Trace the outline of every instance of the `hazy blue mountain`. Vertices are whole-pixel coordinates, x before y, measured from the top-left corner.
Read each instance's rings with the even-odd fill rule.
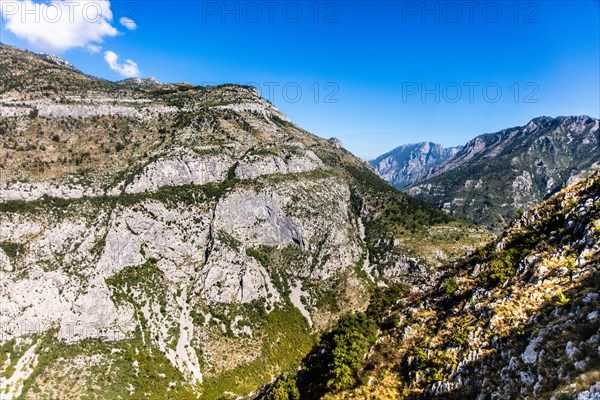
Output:
[[[401,189],[405,188],[422,180],[427,174],[430,169],[444,162],[455,155],[462,147],[445,148],[438,144],[430,142],[420,142],[422,143],[404,145],[380,156],[370,162],[380,176],[397,188]]]
[[[525,126],[506,129],[496,133],[484,134],[473,139],[446,161],[433,167],[422,180],[412,185],[407,192],[456,216],[496,229],[513,218],[518,210],[528,209],[588,172],[595,170],[600,164],[600,139],[599,120],[586,116],[564,116],[556,118],[544,117],[535,118]]]

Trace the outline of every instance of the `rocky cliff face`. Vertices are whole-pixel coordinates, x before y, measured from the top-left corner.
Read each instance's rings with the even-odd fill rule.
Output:
[[[367,315],[379,322],[379,332],[367,354],[345,353],[346,360],[357,356],[359,369],[353,364],[344,364],[349,368],[355,368],[357,375],[354,385],[341,385],[342,391],[330,385],[323,399],[365,398],[408,399],[420,398],[451,399],[597,399],[600,378],[600,307],[598,301],[600,246],[600,172],[590,177],[560,192],[514,221],[498,240],[457,262],[441,276],[435,289],[419,294],[407,287],[386,289],[378,302],[373,302]],[[302,369],[297,381],[281,378],[265,397],[272,398],[276,391],[293,388],[304,396],[315,382],[303,380]],[[343,372],[339,363],[329,363],[321,373],[335,381]],[[356,323],[345,330],[359,339],[369,325]],[[334,357],[344,349],[343,342],[333,337]],[[331,350],[326,346],[313,353],[317,359]],[[303,365],[318,365],[312,358]]]
[[[244,395],[270,380],[281,370],[297,363],[313,346],[315,334],[328,328],[342,312],[366,308],[371,286],[380,281],[407,281],[425,289],[439,266],[485,239],[487,235],[389,187],[372,173],[369,167],[334,143],[316,137],[300,129],[251,88],[238,86],[203,87],[142,82],[114,83],[92,78],[51,58],[0,45],[0,329],[0,391],[12,398],[84,397],[107,398],[215,398]]]
[[[380,176],[398,189],[403,189],[424,179],[432,168],[444,162],[455,155],[462,147],[457,147],[445,148],[438,144],[430,142],[423,142],[416,144],[403,145],[369,162]]]
[[[472,140],[447,161],[434,167],[421,181],[408,188],[406,192],[432,204],[453,215],[499,230],[515,216],[519,210],[526,210],[596,168],[600,165],[600,121],[586,116],[552,118],[546,117],[536,118],[525,126],[507,129],[497,133],[482,135]]]

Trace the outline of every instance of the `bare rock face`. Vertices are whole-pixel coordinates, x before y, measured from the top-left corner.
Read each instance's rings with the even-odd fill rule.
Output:
[[[278,109],[264,99],[260,98],[252,102],[243,102],[219,106],[215,106],[214,109],[223,110],[230,110],[238,112],[243,112],[258,113],[268,118],[274,116],[286,122],[292,122],[286,115],[281,113]],[[256,90],[252,90],[255,95],[257,94]]]
[[[341,149],[343,148],[343,144],[341,140],[337,138],[333,137],[329,139],[329,143],[332,144],[330,145],[337,149]]]
[[[104,247],[96,268],[111,275],[122,270],[126,267],[139,265],[152,258],[159,260],[159,266],[163,266],[168,275],[175,280],[183,278],[188,270],[178,271],[171,267],[190,262],[201,262],[204,257],[203,253],[208,241],[207,237],[210,220],[210,211],[205,207],[195,207],[177,212],[167,209],[163,203],[151,201],[142,203],[134,209],[130,208],[120,208],[113,211],[104,240]]]
[[[141,115],[135,108],[131,107],[107,105],[106,104],[94,106],[77,105],[77,106],[62,105],[44,103],[36,105],[37,110],[40,116],[45,117],[62,117],[66,116],[87,117],[105,115],[114,115],[136,117],[140,117]]]
[[[243,179],[254,179],[260,176],[278,173],[282,174],[306,172],[314,170],[322,166],[322,162],[312,151],[302,149],[300,154],[287,152],[282,157],[273,154],[261,155],[257,155],[251,154],[240,160],[235,170],[236,177]]]
[[[233,193],[217,205],[214,218],[216,228],[225,230],[227,232],[235,232],[236,239],[250,246],[258,245],[277,246],[284,246],[297,244],[300,248],[306,248],[304,242],[309,237],[305,238],[299,227],[293,220],[286,216],[282,209],[283,203],[290,200],[281,197],[276,193],[245,191]]]
[[[66,199],[78,199],[87,196],[94,196],[100,194],[92,188],[86,187],[79,185],[67,185],[56,183],[47,182],[29,183],[18,182],[13,184],[5,184],[4,187],[0,187],[0,200],[10,201],[15,200],[31,201],[39,199],[45,196]]]
[[[154,191],[162,187],[169,186],[176,186],[190,184],[202,185],[214,182],[220,182],[224,180],[233,162],[230,158],[223,156],[216,156],[204,158],[191,156],[174,159],[160,159],[146,166],[140,175],[136,176],[131,184],[125,188],[126,193],[140,193],[148,191]]]
[[[94,227],[86,227],[86,221],[81,219],[61,221],[53,221],[47,218],[35,219],[26,217],[15,219],[3,225],[0,235],[2,241],[13,243],[35,235],[35,240],[29,239],[29,248],[26,255],[13,255],[13,267],[1,273],[3,285],[0,291],[2,301],[2,321],[4,340],[33,333],[40,333],[55,326],[60,327],[58,336],[66,340],[76,340],[92,336],[121,337],[131,328],[132,310],[127,308],[119,310],[112,302],[110,292],[102,278],[106,276],[91,268],[85,268],[93,259],[90,250],[94,243],[94,238],[101,233]],[[57,269],[50,267],[55,261],[56,253],[70,249],[70,253],[63,256],[64,265],[78,265],[82,267],[75,276],[62,268]],[[78,238],[77,250],[73,250],[74,238]],[[26,277],[22,276],[23,271],[27,271]]]
[[[183,290],[196,298],[192,304],[221,305],[247,304],[261,300],[271,309],[282,306],[287,295],[273,280],[273,272],[248,253],[248,249],[272,248],[277,249],[294,248],[319,268],[305,267],[288,271],[290,281],[305,280],[319,281],[348,273],[363,254],[349,211],[350,191],[346,184],[336,178],[312,182],[292,182],[276,186],[269,186],[257,192],[251,189],[236,189],[217,201],[174,207],[158,200],[145,200],[129,205],[118,205],[110,211],[90,212],[90,216],[59,219],[50,214],[20,215],[3,219],[0,242],[27,242],[27,255],[12,259],[2,254],[1,285],[3,340],[17,339],[33,332],[42,332],[53,326],[60,326],[57,337],[71,342],[100,337],[110,340],[120,340],[132,334],[138,325],[135,304],[149,304],[142,311],[150,326],[166,326],[150,330],[156,338],[156,344],[182,373],[193,381],[201,382],[202,376],[197,355],[188,351],[191,342],[208,334],[205,327],[184,328],[190,324],[189,308],[194,306],[167,296],[165,312],[152,296],[136,290],[130,303],[115,302],[115,288],[107,283],[129,271],[154,260],[168,292]],[[178,326],[182,336],[174,343],[168,336],[168,326]],[[297,207],[293,205],[303,193],[311,193],[312,202]],[[154,180],[154,190],[173,181]],[[63,260],[57,262],[57,254],[62,254]],[[299,303],[303,313],[307,313],[303,304]],[[338,200],[331,203],[331,195]],[[28,271],[25,277],[20,271]]]
[[[219,303],[248,303],[256,300],[269,298],[274,302],[281,301],[281,296],[274,287],[268,273],[260,263],[251,257],[240,257],[240,254],[224,245],[220,244],[214,247],[214,257],[208,261],[205,269],[203,297],[209,301]]]

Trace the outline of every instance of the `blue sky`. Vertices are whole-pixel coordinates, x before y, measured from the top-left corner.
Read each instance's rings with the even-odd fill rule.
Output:
[[[0,0],[3,16],[0,38],[2,42],[33,50],[56,52],[86,73],[113,80],[136,74],[166,82],[219,83],[231,82],[258,85],[266,97],[302,127],[320,136],[340,138],[348,149],[364,158],[372,158],[401,144],[429,140],[448,146],[462,144],[477,135],[527,123],[532,117],[585,114],[600,118],[600,1],[479,1],[475,2],[365,1],[322,2],[306,1],[225,2],[199,1],[110,1],[111,19],[92,29],[53,25],[56,29],[26,24],[20,27],[6,23],[14,10],[6,6],[12,0]],[[68,40],[62,39],[61,28],[75,32]],[[58,35],[58,39],[51,41],[48,35]],[[108,0],[98,0],[104,8]],[[23,6],[20,0],[11,2]]]

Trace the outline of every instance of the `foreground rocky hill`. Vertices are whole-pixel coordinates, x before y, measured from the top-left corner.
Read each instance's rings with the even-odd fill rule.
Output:
[[[422,143],[404,145],[384,154],[369,162],[380,176],[395,187],[399,189],[403,189],[411,185],[422,181],[428,174],[431,169],[453,157],[462,147],[457,147],[445,148],[441,145],[430,142],[420,142]]]
[[[550,118],[546,117],[535,118],[525,126],[506,129],[496,133],[480,135],[468,143],[444,162],[436,164],[419,174],[416,183],[411,168],[401,164],[386,168],[388,158],[384,158],[376,168],[381,176],[393,184],[397,182],[414,181],[406,192],[434,205],[450,214],[490,228],[498,232],[522,210],[527,210],[600,165],[600,120],[585,116]]]
[[[439,266],[486,240],[490,235],[393,189],[335,141],[323,140],[297,127],[252,88],[239,86],[202,87],[186,84],[160,84],[154,81],[110,82],[87,76],[58,59],[0,45],[0,392],[4,397],[29,399],[62,398],[217,398],[247,394],[297,363],[310,351],[319,332],[329,329],[343,312],[366,309],[375,282],[408,282],[418,288],[428,288]]]
[[[480,249],[456,263],[441,276],[435,289],[420,293],[405,285],[390,286],[374,297],[366,313],[351,314],[344,317],[332,332],[323,337],[319,346],[306,358],[297,374],[282,375],[273,386],[265,390],[263,397],[274,399],[290,398],[363,399],[573,399],[582,400],[597,399],[600,394],[600,273],[600,171],[563,190],[514,221],[498,241]]]

